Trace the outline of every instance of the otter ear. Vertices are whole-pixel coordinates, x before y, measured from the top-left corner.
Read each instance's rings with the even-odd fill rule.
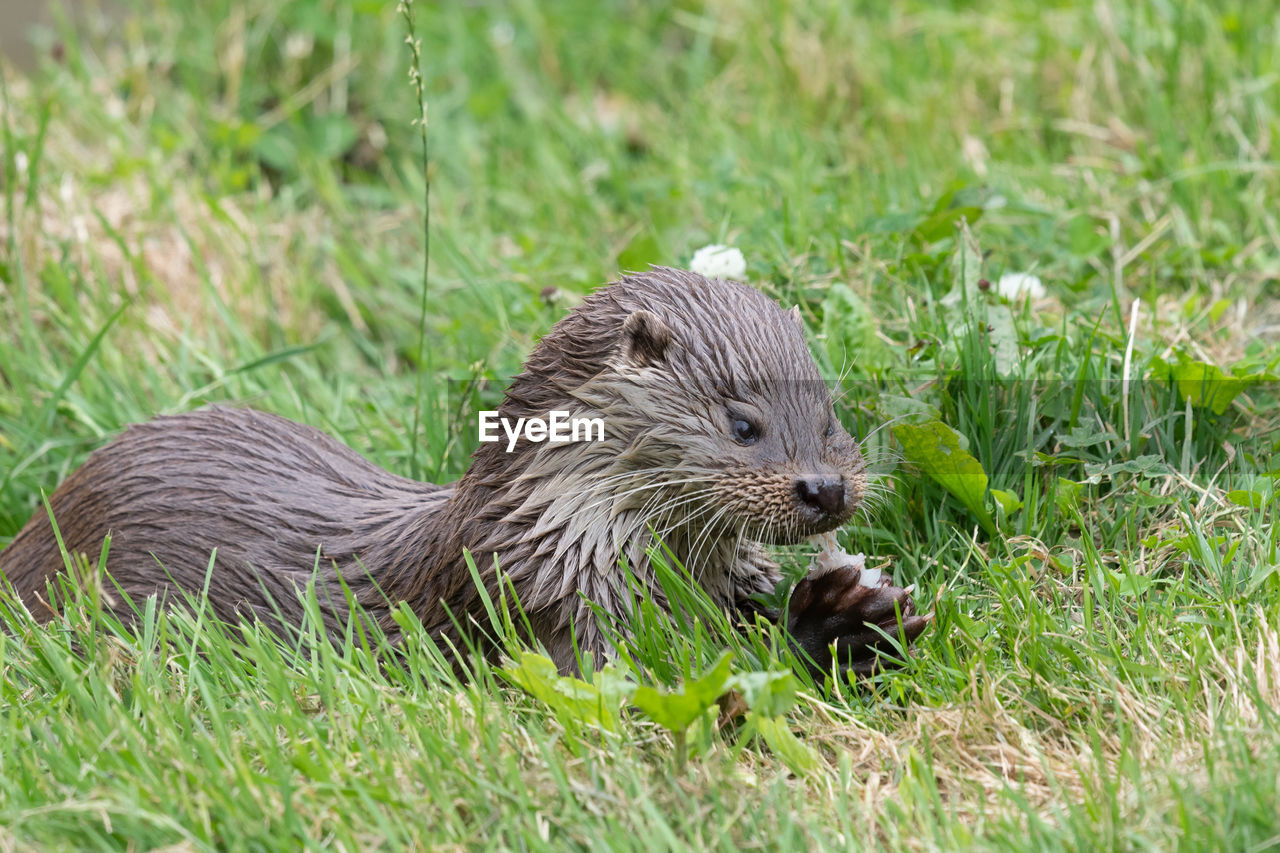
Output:
[[[662,360],[673,336],[670,327],[656,315],[644,309],[639,309],[630,314],[623,325],[620,346],[623,363],[633,367],[646,367]]]
[[[801,315],[799,304],[795,304],[787,314],[803,329],[803,321]]]

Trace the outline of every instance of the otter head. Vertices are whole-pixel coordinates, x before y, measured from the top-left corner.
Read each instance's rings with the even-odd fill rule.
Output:
[[[774,301],[751,287],[676,270],[660,268],[627,278],[592,295],[545,339],[528,366],[553,358],[561,384],[579,404],[604,417],[613,490],[619,500],[611,509],[638,509],[666,531],[682,526],[694,536],[739,537],[785,545],[847,523],[865,495],[866,467],[857,444],[836,418],[831,398],[808,349],[798,311],[786,312]],[[577,378],[566,382],[566,368],[583,370]]]

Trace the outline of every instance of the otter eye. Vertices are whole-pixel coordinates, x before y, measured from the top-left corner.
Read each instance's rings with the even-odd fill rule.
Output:
[[[758,438],[758,432],[756,428],[750,421],[740,418],[735,418],[732,425],[734,435],[738,442],[744,445],[750,445],[755,443]]]
[[[830,438],[835,434],[835,425],[834,421],[829,421],[825,431],[825,437]]]

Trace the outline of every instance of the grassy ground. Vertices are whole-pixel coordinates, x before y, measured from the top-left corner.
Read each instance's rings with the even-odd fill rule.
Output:
[[[379,667],[376,649],[272,645],[261,633],[155,613],[135,638],[92,610],[46,629],[6,606],[0,636],[0,849],[376,847],[884,847],[908,849],[1280,849],[1280,515],[1276,374],[1280,372],[1280,161],[1280,14],[1273,3],[786,3],[737,0],[420,5],[417,11],[430,120],[431,284],[425,348],[419,346],[424,187],[403,23],[391,4],[361,0],[128,4],[112,27],[47,34],[38,70],[4,73],[0,217],[0,548],[85,455],[129,422],[222,399],[250,404],[325,428],[391,470],[444,481],[464,470],[474,426],[457,414],[459,381],[507,377],[575,295],[647,263],[685,264],[700,245],[728,241],[745,251],[750,281],[803,311],[819,360],[847,387],[841,415],[863,435],[907,409],[923,413],[869,439],[888,471],[885,498],[847,536],[856,549],[884,557],[938,617],[907,665],[858,689],[804,684],[783,718],[803,749],[775,730],[693,725],[688,746],[642,710],[598,714],[534,697],[490,671],[463,685],[440,673],[425,645],[400,666]],[[702,672],[718,655],[655,625],[634,642],[635,679],[675,685],[681,659]],[[909,428],[943,423],[982,470],[949,477]],[[1047,295],[1011,308],[980,283],[1014,271],[1040,275]],[[740,651],[738,675],[779,667]],[[953,224],[970,221],[976,252]]]

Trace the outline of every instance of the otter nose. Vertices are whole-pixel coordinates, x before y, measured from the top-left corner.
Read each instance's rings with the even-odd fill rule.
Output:
[[[801,503],[821,511],[830,517],[842,514],[845,508],[845,486],[843,478],[807,478],[797,480],[795,486],[796,494]]]

